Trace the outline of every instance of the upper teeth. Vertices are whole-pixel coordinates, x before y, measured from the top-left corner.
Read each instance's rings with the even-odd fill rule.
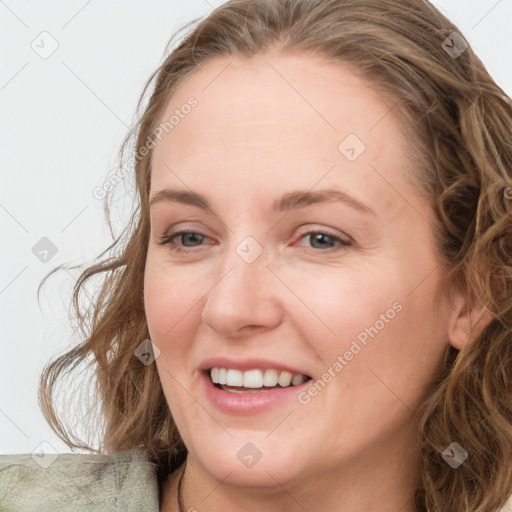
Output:
[[[309,378],[302,374],[293,374],[287,371],[280,371],[273,369],[269,369],[265,370],[255,369],[243,372],[235,369],[217,368],[212,368],[210,374],[211,379],[213,383],[218,384],[232,386],[241,386],[249,388],[273,387],[278,384],[283,387],[300,384]]]

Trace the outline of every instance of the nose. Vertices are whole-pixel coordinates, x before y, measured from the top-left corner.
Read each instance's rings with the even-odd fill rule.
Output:
[[[247,245],[241,244],[226,255],[218,275],[208,293],[202,313],[202,321],[223,338],[236,338],[244,336],[250,333],[269,330],[278,326],[282,320],[282,303],[279,294],[284,292],[283,286],[269,267],[270,262],[265,251],[256,256],[253,252],[258,248],[253,244]]]

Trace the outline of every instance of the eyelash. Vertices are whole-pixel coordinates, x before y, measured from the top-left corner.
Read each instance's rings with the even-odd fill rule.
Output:
[[[166,234],[161,239],[159,245],[170,245],[170,250],[176,253],[189,253],[195,251],[194,247],[186,249],[176,246],[174,239],[182,235],[189,234],[198,235],[204,238],[210,238],[198,232],[188,231],[180,231],[173,234]],[[345,248],[353,245],[351,241],[342,238],[327,231],[317,230],[309,231],[301,235],[300,240],[301,241],[307,237],[313,235],[324,235],[340,243],[341,247]],[[310,248],[315,252],[325,253],[333,251],[333,248],[325,249],[318,249]]]

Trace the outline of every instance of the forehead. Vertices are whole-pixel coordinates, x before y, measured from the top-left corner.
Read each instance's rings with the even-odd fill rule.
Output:
[[[376,177],[376,168],[396,181],[409,165],[407,143],[399,123],[385,99],[346,64],[330,62],[316,55],[268,53],[247,59],[232,57],[213,58],[199,67],[180,85],[170,99],[160,120],[163,124],[174,116],[171,128],[164,131],[154,150],[152,162],[152,191],[179,182],[178,176],[186,177],[189,186],[228,193],[263,189],[269,185],[286,191],[293,182],[294,188],[312,188],[317,183],[326,186],[343,184],[347,188],[366,194],[376,179],[382,189],[382,178]],[[382,200],[397,200],[394,192],[390,191]],[[192,97],[197,102],[193,108],[184,107],[190,103]]]

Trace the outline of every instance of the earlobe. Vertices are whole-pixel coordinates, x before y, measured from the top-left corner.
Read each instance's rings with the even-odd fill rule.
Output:
[[[459,301],[454,310],[453,318],[449,330],[449,336],[450,344],[455,348],[459,350],[468,343],[473,343],[476,339],[489,324],[493,318],[491,313],[484,305],[477,305],[469,310],[465,301]]]

